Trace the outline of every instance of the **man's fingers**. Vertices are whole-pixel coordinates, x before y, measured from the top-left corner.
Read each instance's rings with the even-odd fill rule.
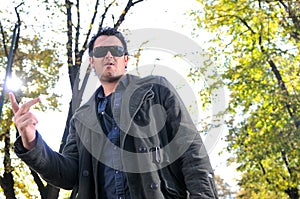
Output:
[[[19,118],[16,120],[15,121],[16,124],[18,124],[19,129],[26,128],[31,125],[36,126],[38,122],[37,118],[31,113],[29,112],[23,115]]]
[[[30,107],[31,107],[37,103],[40,102],[40,98],[36,98],[25,103],[19,107],[19,106],[13,93],[9,93],[9,96],[13,112],[14,112],[14,114],[18,112],[19,110],[19,114],[23,114],[29,111]]]
[[[19,106],[17,102],[13,93],[9,93],[9,97],[12,108],[14,114],[19,110]]]
[[[23,114],[29,111],[30,107],[34,105],[39,102],[40,102],[40,98],[36,98],[34,99],[29,101],[25,103],[19,108],[20,114]]]

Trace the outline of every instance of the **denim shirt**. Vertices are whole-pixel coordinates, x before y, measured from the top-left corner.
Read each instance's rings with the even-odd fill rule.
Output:
[[[130,195],[128,186],[125,174],[122,170],[122,164],[120,150],[114,150],[118,147],[120,147],[120,130],[113,117],[112,111],[112,107],[117,109],[120,108],[120,104],[122,95],[121,93],[114,93],[115,97],[112,105],[111,99],[112,94],[106,97],[104,95],[103,89],[101,86],[98,91],[98,113],[100,118],[100,122],[105,134],[110,141],[115,145],[113,149],[108,149],[104,148],[103,153],[104,159],[108,161],[112,166],[113,168],[104,164],[100,164],[99,169],[100,186],[101,194],[102,198],[111,199],[130,199]]]

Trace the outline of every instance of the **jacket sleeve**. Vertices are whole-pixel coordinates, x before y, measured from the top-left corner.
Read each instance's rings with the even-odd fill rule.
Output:
[[[178,151],[183,150],[181,157],[180,155],[181,169],[182,173],[187,190],[189,194],[190,199],[205,199],[218,198],[214,180],[214,173],[211,166],[208,154],[202,141],[201,137],[194,124],[184,104],[176,91],[172,86],[167,80],[163,78],[162,80],[163,84],[167,86],[171,90],[167,94],[164,100],[164,106],[167,108],[168,118],[167,120],[169,127],[168,133],[174,134],[171,136],[174,137],[176,145],[176,150]]]
[[[77,148],[75,132],[70,127],[70,132],[68,137],[67,142],[62,154],[54,151],[49,147],[38,132],[36,138],[36,147],[29,151],[24,148],[20,137],[18,137],[14,145],[15,146],[14,150],[17,156],[27,164],[30,168],[34,170],[41,175],[41,177],[51,184],[58,187],[65,189],[72,189],[78,180],[78,150]]]
[[[184,176],[185,183],[190,194],[190,199],[202,198],[205,199],[218,198],[214,180],[214,174],[212,169],[208,155],[202,142],[199,133],[195,138],[193,143],[191,144],[189,148],[184,154],[181,158],[182,162],[182,172]]]

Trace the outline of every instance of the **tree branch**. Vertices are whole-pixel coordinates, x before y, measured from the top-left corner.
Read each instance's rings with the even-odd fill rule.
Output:
[[[290,4],[288,5],[284,4],[286,3],[281,0],[278,0],[279,2],[284,8],[288,14],[288,18],[292,19],[293,25],[296,31],[291,31],[290,33],[293,38],[297,41],[300,41],[300,16],[297,11],[293,10],[294,6]],[[295,2],[296,4],[296,1]],[[285,20],[285,17],[284,18]]]
[[[76,6],[77,14],[77,22],[75,36],[75,44],[74,48],[75,56],[75,65],[77,65],[78,59],[77,61],[78,57],[79,49],[79,44],[80,28],[80,23],[81,25],[80,18],[80,0],[77,0]],[[79,61],[79,65],[81,62],[81,58]]]
[[[269,58],[267,61],[268,62],[270,66],[272,71],[276,78],[279,86],[281,90],[282,90],[284,94],[287,98],[289,97],[289,93],[286,86],[284,80],[283,82],[282,76],[276,65],[273,60]],[[289,115],[293,120],[296,128],[298,129],[300,124],[300,122],[294,117],[295,109],[292,108],[289,102],[290,101],[285,101],[284,103]],[[263,45],[262,33],[261,35],[260,33],[259,40],[259,45],[261,49],[262,53],[266,53],[265,49]]]
[[[97,14],[98,7],[99,3],[99,0],[96,0],[96,2],[94,8],[94,13],[90,23],[88,31],[86,35],[86,37],[81,50],[80,51],[79,55],[80,57],[80,61],[82,61],[82,56],[87,48],[88,41],[91,33],[92,28],[94,24]]]
[[[259,162],[258,160],[258,163],[262,170],[264,176],[266,176],[266,180],[268,184],[271,184],[271,182],[266,175],[267,174],[263,165],[260,160]]]
[[[32,177],[33,175],[34,180],[37,185],[39,191],[42,198],[46,198],[47,194],[45,191],[46,190],[44,185],[42,181],[39,176],[34,170],[30,169],[31,173]]]
[[[256,34],[254,30],[250,27],[246,21],[247,20],[242,19],[240,16],[234,15],[220,15],[220,17],[225,17],[223,18],[230,17],[228,18],[233,17],[234,17],[240,20],[247,28],[252,34]]]
[[[252,34],[255,34],[255,32],[248,24],[245,20],[240,17],[235,15],[235,17],[239,19],[248,29],[249,30],[250,30]]]
[[[73,4],[71,1],[67,0],[65,0],[65,4],[67,12],[67,47],[66,45],[67,51],[67,59],[68,67],[69,73],[68,71],[70,83],[71,84],[71,88],[73,88],[74,83],[73,79],[74,79],[76,75],[74,71],[74,69],[72,69],[73,65],[72,46],[73,46],[72,33],[72,13],[71,9]]]
[[[5,38],[5,34],[1,21],[0,23],[0,28],[2,37],[4,50],[6,58],[7,56],[8,58],[8,53],[7,46]]]
[[[279,86],[284,93],[287,99],[289,97],[289,93],[286,87],[285,82],[284,82],[280,73],[278,69],[273,61],[274,60],[269,59],[268,62],[271,68],[271,69],[275,76],[279,85]],[[285,105],[287,109],[289,115],[293,120],[296,128],[298,129],[300,124],[299,122],[294,116],[295,111],[291,106],[289,102],[290,101],[285,101]]]
[[[102,28],[104,21],[104,20],[106,17],[106,15],[109,9],[115,2],[115,0],[113,1],[106,7],[105,8],[105,9],[102,15],[101,20],[99,27],[98,31],[99,30]]]
[[[4,185],[4,180],[2,176],[0,176],[0,185],[2,188],[5,184]]]
[[[124,20],[126,15],[132,6],[133,6],[138,3],[142,2],[144,0],[138,0],[134,2],[131,1],[133,0],[129,0],[125,8],[120,16],[118,20],[114,26],[116,29],[119,28],[119,27]]]
[[[20,6],[24,4],[24,2],[20,3],[16,8],[15,6],[15,10],[17,17],[18,21],[17,19],[17,25],[18,23],[17,27],[18,29],[16,37],[16,41],[15,43],[13,55],[15,55],[16,51],[18,48],[19,38],[20,34],[20,30],[21,22],[19,12],[17,10]]]
[[[294,175],[293,174],[293,172],[291,168],[290,167],[286,154],[284,150],[282,150],[281,153],[281,155],[283,159],[288,171],[290,176]]]

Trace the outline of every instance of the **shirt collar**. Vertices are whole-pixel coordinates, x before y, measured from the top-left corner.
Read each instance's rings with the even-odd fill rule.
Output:
[[[122,90],[126,88],[128,84],[128,75],[123,75],[125,76],[122,76],[117,86],[116,91],[118,91]],[[101,85],[98,90],[97,98],[98,97],[100,99],[104,99],[105,97],[104,91],[102,85]]]
[[[97,98],[98,97],[100,99],[104,99],[105,98],[104,91],[102,85],[101,85],[98,90]]]

